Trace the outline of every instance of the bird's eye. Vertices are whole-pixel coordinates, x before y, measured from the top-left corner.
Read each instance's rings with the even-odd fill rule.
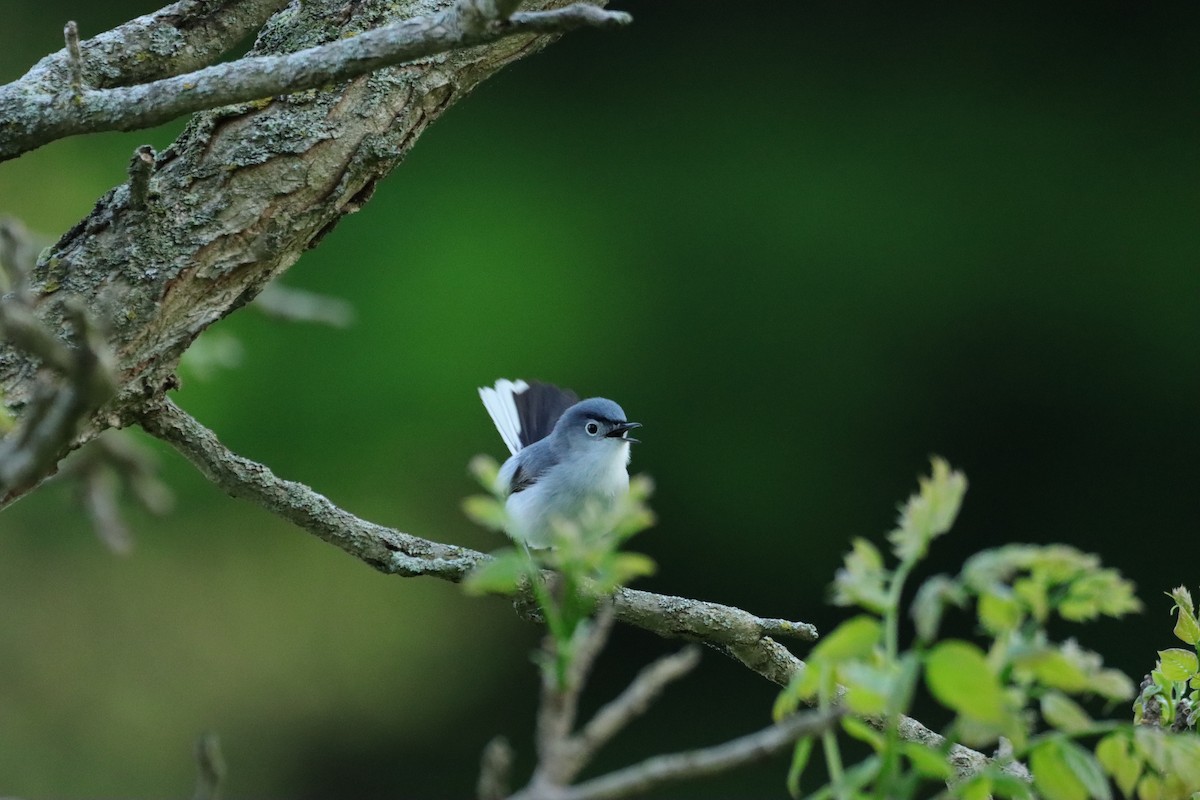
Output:
[[[595,436],[599,431],[599,425],[593,421],[589,421],[585,427],[586,432],[590,435]]]

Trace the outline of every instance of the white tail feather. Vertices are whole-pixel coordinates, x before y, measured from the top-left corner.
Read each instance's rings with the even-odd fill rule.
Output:
[[[513,455],[521,449],[520,437],[521,433],[521,425],[513,395],[523,392],[529,388],[528,384],[522,380],[512,381],[505,379],[496,380],[494,387],[482,387],[478,389],[481,400],[505,443]]]

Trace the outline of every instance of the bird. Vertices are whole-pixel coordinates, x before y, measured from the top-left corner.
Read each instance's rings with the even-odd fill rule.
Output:
[[[552,547],[557,521],[578,521],[590,504],[608,508],[629,490],[628,464],[631,457],[631,444],[639,442],[627,434],[642,424],[628,421],[620,404],[600,396],[582,400],[572,391],[536,381],[499,379],[492,387],[479,387],[480,398],[511,454],[499,470],[496,489],[505,499],[509,537],[533,549]]]

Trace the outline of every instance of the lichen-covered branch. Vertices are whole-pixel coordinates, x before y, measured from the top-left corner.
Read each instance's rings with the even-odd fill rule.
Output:
[[[83,85],[96,89],[144,82],[206,66],[263,26],[272,14],[287,5],[290,0],[180,0],[157,11],[135,18],[111,30],[79,42],[79,62]],[[69,83],[73,65],[68,49],[64,48],[41,59],[23,76],[12,84],[31,94],[60,92]]]
[[[172,445],[214,483],[228,494],[255,502],[383,572],[407,577],[428,576],[458,582],[490,556],[473,550],[428,540],[360,519],[304,485],[277,477],[265,466],[230,452],[210,431],[168,399],[150,402],[139,419],[144,430]],[[740,609],[713,603],[624,589],[612,599],[615,618],[670,638],[680,638],[751,649],[761,646],[780,646],[766,636],[772,624]],[[810,624],[792,623],[796,639],[813,639],[816,633]]]
[[[84,133],[148,128],[188,113],[288,94],[354,78],[381,68],[451,50],[478,45],[523,33],[560,33],[587,26],[604,27],[626,24],[632,19],[624,12],[611,12],[583,3],[553,10],[495,17],[482,12],[480,8],[495,5],[483,0],[458,0],[448,11],[403,20],[373,30],[287,54],[249,57],[148,83],[97,90],[80,88],[82,72],[76,37],[69,91],[31,93],[18,82],[0,88],[0,162],[55,140]]]
[[[357,518],[303,484],[278,478],[265,466],[230,452],[210,431],[168,399],[150,402],[138,417],[143,429],[173,446],[223,491],[266,508],[383,572],[407,577],[430,576],[456,582],[490,556],[479,552],[418,537]],[[761,618],[740,609],[713,603],[622,588],[611,598],[615,618],[665,637],[701,641],[738,660],[754,672],[783,687],[804,663],[771,636],[786,634],[806,641],[816,638],[815,628],[806,623]],[[989,760],[985,754],[953,743],[948,758],[960,775],[974,774]],[[939,748],[946,740],[911,717],[902,717],[898,726],[901,737]]]
[[[48,466],[106,429],[130,424],[134,407],[174,386],[174,372],[184,351],[205,328],[248,303],[331,230],[343,216],[364,207],[377,182],[399,164],[425,129],[481,82],[511,62],[536,52],[556,39],[556,35],[508,35],[523,31],[563,30],[602,14],[597,5],[563,11],[569,0],[525,0],[522,12],[505,17],[515,4],[510,0],[311,0],[283,5],[275,0],[200,0],[178,3],[80,43],[83,97],[112,90],[120,98],[136,84],[203,67],[265,19],[246,64],[258,58],[286,59],[330,44],[350,60],[366,54],[355,37],[415,18],[433,20],[454,4],[475,14],[470,30],[487,29],[492,43],[450,50],[298,92],[199,113],[170,147],[138,152],[127,183],[104,194],[86,217],[42,253],[28,278],[32,309],[47,331],[69,330],[64,297],[83,297],[104,329],[114,355],[115,396],[82,421],[74,437],[63,444]],[[39,390],[39,361],[10,341],[0,341],[0,403],[17,422],[33,409]],[[9,88],[22,116],[39,115],[36,98],[45,95],[68,101],[71,94],[71,61],[65,49],[44,59]],[[35,480],[0,498],[1,508],[34,486]],[[0,139],[18,120],[0,112]]]

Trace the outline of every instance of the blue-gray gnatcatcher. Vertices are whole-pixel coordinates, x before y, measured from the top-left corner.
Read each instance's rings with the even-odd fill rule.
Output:
[[[512,454],[499,470],[497,489],[505,496],[511,537],[537,549],[551,546],[553,534],[552,520],[576,520],[588,503],[608,503],[629,490],[628,466],[631,442],[638,442],[626,434],[641,424],[628,421],[620,405],[603,397],[580,400],[574,392],[538,382],[499,380],[492,387],[480,387],[479,393],[485,407]]]

